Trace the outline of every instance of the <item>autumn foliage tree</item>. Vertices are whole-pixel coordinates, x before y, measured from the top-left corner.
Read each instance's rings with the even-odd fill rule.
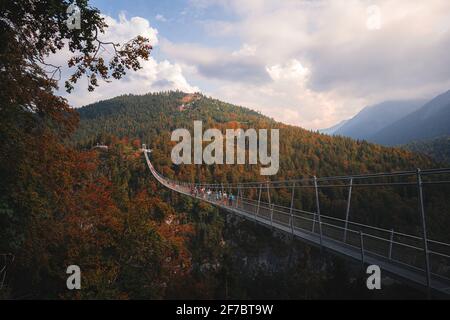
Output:
[[[101,41],[99,37],[108,27],[99,11],[84,0],[75,1],[81,11],[81,29],[69,29],[66,23],[68,6],[73,1],[47,0],[11,1],[0,2],[0,142],[0,253],[8,253],[15,258],[13,264],[8,266],[7,293],[3,290],[0,295],[15,298],[132,298],[160,298],[173,273],[182,274],[189,265],[189,254],[183,247],[183,235],[190,233],[189,226],[175,227],[175,233],[165,220],[169,215],[174,226],[178,221],[173,216],[173,210],[152,198],[141,184],[130,192],[128,184],[133,178],[133,165],[123,165],[130,160],[136,165],[140,163],[136,146],[118,140],[108,161],[95,151],[77,151],[65,143],[78,125],[78,116],[62,97],[56,95],[61,67],[47,63],[46,58],[66,47],[73,55],[66,64],[74,72],[65,82],[65,88],[69,93],[80,78],[88,79],[88,91],[94,90],[100,78],[106,81],[118,80],[129,70],[135,71],[141,68],[141,61],[148,59],[152,47],[144,36],[138,36],[123,44]],[[65,287],[65,268],[71,264],[79,264],[83,270],[83,279],[86,290],[81,293],[69,293]],[[107,58],[100,54],[106,46],[114,53]]]

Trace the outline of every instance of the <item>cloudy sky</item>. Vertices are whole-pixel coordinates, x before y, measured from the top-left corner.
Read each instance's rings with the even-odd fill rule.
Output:
[[[139,72],[130,74],[120,81],[104,84],[93,93],[88,93],[82,82],[67,99],[75,107],[128,92],[137,94],[170,89],[180,89],[188,92],[199,91],[219,99],[253,108],[277,120],[311,129],[325,128],[352,116],[365,106],[387,100],[400,99],[429,98],[450,88],[450,0],[265,0],[172,0],[168,1],[130,0],[95,0],[90,2],[105,15],[110,27],[105,37],[121,43],[139,34],[150,38],[154,47],[151,58]]]

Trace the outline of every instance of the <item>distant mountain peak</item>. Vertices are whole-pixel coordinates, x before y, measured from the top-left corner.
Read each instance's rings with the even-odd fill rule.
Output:
[[[450,134],[450,90],[437,96],[422,106],[421,108],[384,128],[375,134],[372,139],[375,142],[387,145],[395,145],[408,143],[417,140],[429,139]]]
[[[340,128],[346,123],[350,120],[348,119],[344,120],[343,120],[336,124],[328,128],[324,129],[319,129],[318,131],[321,133],[325,134],[332,135]]]
[[[365,107],[351,119],[337,129],[333,134],[347,136],[355,139],[366,140],[371,140],[372,136],[385,127],[409,114],[413,112],[423,105],[424,100],[392,100],[386,101]]]

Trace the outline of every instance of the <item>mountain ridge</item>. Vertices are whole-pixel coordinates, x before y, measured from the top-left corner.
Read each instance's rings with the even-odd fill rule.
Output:
[[[364,108],[333,133],[336,135],[341,135],[350,137],[356,139],[363,139],[373,142],[372,136],[392,123],[400,119],[421,107],[425,101],[423,100],[391,100],[368,106]]]
[[[318,129],[319,133],[325,134],[332,135],[339,129],[347,123],[350,119],[345,119],[334,125],[325,129]]]
[[[437,96],[415,111],[401,119],[387,126],[372,137],[371,141],[386,145],[396,145],[408,143],[417,140],[431,139],[450,134],[450,90]]]
[[[280,128],[280,168],[279,177],[288,178],[309,175],[327,176],[338,174],[390,171],[414,168],[419,165],[426,167],[432,166],[430,159],[398,148],[390,148],[378,146],[362,141],[357,141],[344,137],[334,137],[310,131],[299,127],[283,124],[250,109],[234,105],[203,95],[184,111],[178,109],[181,99],[187,94],[177,91],[166,93],[155,93],[143,95],[126,95],[103,101],[77,109],[80,115],[80,128],[74,137],[78,144],[86,146],[107,142],[109,135],[116,135],[120,137],[139,138],[142,142],[159,149],[162,163],[170,164],[170,151],[173,144],[170,140],[171,131],[178,128],[192,129],[194,120],[202,120],[205,127],[215,127],[221,130],[228,128]],[[252,179],[259,176],[259,166],[237,165],[229,169],[240,173],[236,175],[243,179]],[[208,166],[200,170],[208,176],[219,173]],[[180,173],[180,168],[172,166],[172,174]],[[226,179],[222,176],[216,178],[220,180]],[[185,175],[185,180],[193,177]]]

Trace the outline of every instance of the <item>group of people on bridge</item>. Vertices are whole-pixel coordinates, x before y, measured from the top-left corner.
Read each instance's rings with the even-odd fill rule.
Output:
[[[235,201],[235,197],[231,192],[227,193],[226,191],[218,190],[215,191],[201,187],[193,186],[195,187],[191,187],[190,192],[191,196],[197,197],[205,199],[209,201],[214,201],[225,205],[232,206],[234,206],[233,205]]]

